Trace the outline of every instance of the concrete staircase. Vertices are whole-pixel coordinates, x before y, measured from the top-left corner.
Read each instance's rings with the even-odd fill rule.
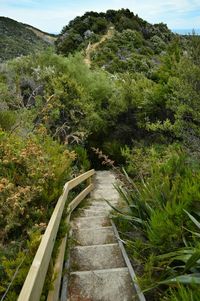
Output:
[[[84,208],[78,209],[78,217],[74,218],[71,223],[72,231],[72,238],[75,244],[70,253],[70,274],[68,288],[67,300],[74,301],[126,301],[139,300],[134,296],[136,295],[131,278],[120,249],[118,242],[116,238],[109,218],[110,207],[103,199],[108,199],[114,205],[118,202],[119,196],[113,185],[115,178],[111,172],[107,171],[97,172],[96,178],[95,189],[91,196],[92,200],[87,201]]]

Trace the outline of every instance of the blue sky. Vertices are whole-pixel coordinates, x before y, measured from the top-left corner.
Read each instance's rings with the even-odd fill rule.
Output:
[[[98,1],[92,0],[26,0],[0,0],[0,15],[12,18],[18,21],[24,22],[39,28],[45,31],[57,33],[72,19],[78,15],[82,15],[87,11],[105,11],[108,9],[113,9],[128,8],[132,11],[151,23],[165,22],[170,29],[200,29],[200,0],[168,0],[164,1],[160,0],[102,0]]]

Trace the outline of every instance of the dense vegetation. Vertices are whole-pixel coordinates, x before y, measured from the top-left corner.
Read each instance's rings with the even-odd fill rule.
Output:
[[[49,41],[51,41],[44,37],[52,37],[49,35],[41,32],[34,28],[18,22],[9,18],[0,17],[0,62],[6,60],[25,55],[50,47]],[[41,37],[37,36],[40,32]]]
[[[123,33],[126,31],[131,30],[130,34],[135,35],[133,39],[129,36],[129,42],[133,44],[129,47],[127,42],[124,50],[128,52],[134,48],[133,45],[135,41],[138,48],[144,43],[147,46],[153,47],[157,51],[159,51],[165,48],[165,43],[168,43],[172,39],[173,35],[164,23],[152,25],[135,15],[127,9],[122,9],[118,11],[109,10],[105,13],[87,12],[81,17],[77,17],[66,26],[63,29],[60,36],[56,42],[58,52],[62,54],[67,55],[76,51],[84,49],[88,44],[88,42],[93,42],[100,40],[101,36],[105,34],[110,27],[114,27],[117,33]],[[121,49],[116,49],[120,52]],[[113,45],[111,46],[115,47],[117,46]],[[124,45],[122,40],[122,45]]]
[[[119,190],[128,205],[118,209],[116,219],[131,259],[138,275],[138,280],[148,300],[199,300],[199,269],[200,255],[198,239],[199,235],[199,186],[200,168],[199,164],[200,134],[199,125],[200,105],[200,41],[198,36],[186,37],[174,36],[164,24],[150,25],[127,10],[119,10],[100,14],[91,12],[70,22],[63,30],[57,43],[57,52],[65,55],[56,54],[49,50],[12,60],[0,65],[0,172],[2,176],[0,183],[0,216],[5,216],[1,219],[0,244],[0,275],[1,281],[0,294],[4,294],[16,270],[20,267],[9,291],[6,296],[6,300],[16,300],[29,266],[64,182],[70,177],[90,168],[87,153],[93,167],[100,167],[97,157],[92,151],[91,147],[100,149],[115,161],[115,165],[124,166],[128,174],[124,178],[124,188]],[[91,69],[84,62],[85,50],[89,43],[97,43],[91,54]],[[108,39],[103,39],[112,26],[111,34]]]

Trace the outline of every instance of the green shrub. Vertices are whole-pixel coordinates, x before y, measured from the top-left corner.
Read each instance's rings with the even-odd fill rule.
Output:
[[[80,172],[81,173],[82,173],[89,170],[91,165],[90,160],[89,162],[88,155],[86,149],[79,145],[80,146],[76,146],[73,148],[75,152],[77,155],[75,163],[76,163],[76,167]]]
[[[16,300],[16,296],[19,292],[36,251],[41,235],[45,230],[57,200],[61,193],[65,182],[70,178],[72,161],[74,160],[75,154],[67,150],[66,147],[59,144],[47,135],[44,128],[40,128],[38,134],[32,135],[25,140],[15,134],[8,134],[4,131],[0,131],[0,172],[1,176],[0,183],[0,254],[2,259],[0,266],[0,275],[1,281],[0,294],[4,293],[14,274],[20,264],[20,269],[8,295],[7,300]],[[24,261],[21,266],[22,258]]]
[[[7,131],[11,130],[14,125],[16,121],[16,113],[13,111],[1,111],[0,114],[0,128],[4,129],[2,130],[7,130]]]
[[[2,176],[1,181],[1,195],[0,199],[2,204],[1,209],[1,220],[1,226],[4,230],[1,234],[1,241],[3,241],[20,236],[26,236],[27,228],[31,227],[32,223],[44,219],[50,213],[45,209],[50,205],[52,206],[62,190],[62,186],[69,176],[70,166],[73,155],[49,137],[39,136],[33,136],[28,138],[26,142],[14,135],[8,136],[5,132],[1,132],[0,171]],[[32,206],[33,211],[29,210]]]
[[[124,163],[123,157],[122,156],[121,151],[122,143],[121,145],[120,141],[114,140],[110,140],[112,141],[107,141],[103,144],[102,148],[103,152],[104,152],[109,155],[109,158],[115,160],[116,165]]]
[[[124,150],[124,154],[129,158],[129,166],[132,160],[136,161],[139,166],[141,164],[141,170],[145,168],[148,172],[142,174],[143,179],[141,180],[136,177],[134,183],[129,177],[126,185],[128,188],[124,190],[120,188],[118,189],[127,205],[126,207],[118,210],[118,225],[121,227],[124,234],[123,239],[127,240],[128,251],[134,263],[136,261],[143,265],[143,272],[139,281],[140,285],[146,290],[147,296],[160,300],[164,300],[165,289],[162,284],[169,286],[179,282],[179,275],[182,282],[188,285],[192,282],[192,277],[197,276],[197,281],[199,281],[198,275],[199,269],[199,245],[195,225],[198,225],[198,218],[193,225],[185,212],[193,212],[199,214],[199,207],[200,191],[199,187],[200,167],[198,161],[190,161],[188,156],[179,146],[175,145],[167,148],[158,149],[158,153],[152,149],[148,152],[143,150],[135,152],[136,157],[132,156],[128,148]],[[189,274],[193,272],[194,274],[189,280]],[[159,294],[159,285],[163,294]],[[185,275],[185,280],[180,277]],[[138,245],[138,239],[142,241]],[[134,168],[135,162],[131,163]],[[194,218],[190,217],[194,223]],[[139,161],[136,160],[138,155]],[[191,237],[190,233],[194,233]]]
[[[170,289],[170,293],[166,296],[161,299],[161,301],[184,301],[188,300],[197,301],[200,299],[200,291],[198,286],[191,286],[191,288],[185,287],[183,285],[179,284],[176,291],[176,289]]]

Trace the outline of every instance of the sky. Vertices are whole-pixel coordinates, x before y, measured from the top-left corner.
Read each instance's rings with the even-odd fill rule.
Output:
[[[142,18],[151,23],[157,23],[162,22],[167,24],[170,29],[200,29],[200,0],[133,0],[56,0],[0,0],[0,16],[9,17],[18,21],[29,24],[47,32],[55,33],[59,33],[64,26],[75,17],[83,15],[87,11],[92,11],[103,12],[109,9],[113,9],[128,8],[136,14],[136,13]]]

